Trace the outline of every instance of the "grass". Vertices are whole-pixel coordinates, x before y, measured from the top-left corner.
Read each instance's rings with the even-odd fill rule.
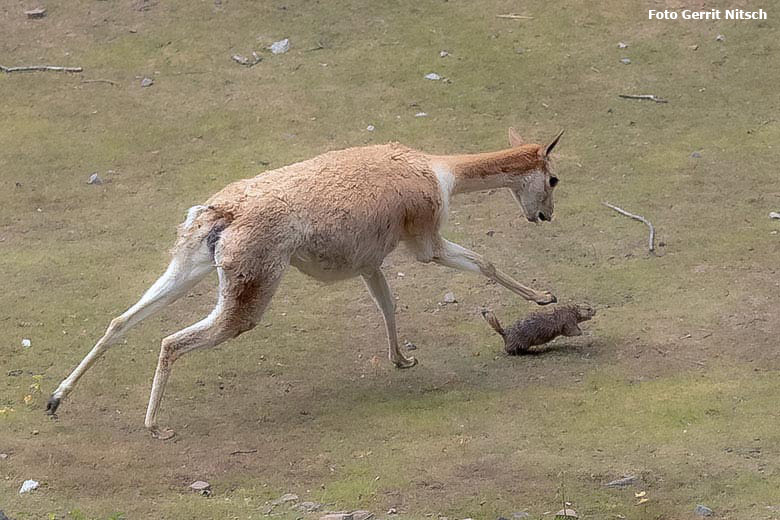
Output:
[[[26,1],[0,5],[2,65],[42,63],[84,67],[84,74],[0,74],[0,179],[5,195],[0,206],[0,261],[4,293],[0,333],[4,345],[0,389],[0,454],[0,508],[12,519],[265,518],[270,501],[289,491],[333,510],[370,509],[383,519],[391,507],[403,518],[496,518],[520,511],[545,519],[561,508],[561,488],[583,519],[671,519],[691,517],[696,504],[706,504],[726,519],[780,518],[778,458],[776,272],[780,235],[766,215],[780,203],[775,57],[778,45],[776,21],[650,23],[642,2],[480,2],[250,2],[74,2],[49,6],[44,20],[25,20]],[[434,154],[502,148],[510,125],[537,143],[568,129],[559,147],[556,221],[544,226],[527,226],[507,193],[466,195],[456,200],[446,236],[480,252],[525,283],[554,291],[562,301],[589,301],[599,309],[584,338],[559,340],[542,354],[508,359],[476,310],[487,304],[506,322],[533,310],[513,295],[474,276],[417,264],[401,250],[390,256],[386,270],[398,299],[400,336],[418,345],[419,366],[404,372],[387,367],[382,320],[359,281],[321,287],[290,271],[260,327],[227,345],[178,360],[162,406],[162,420],[180,433],[172,442],[153,441],[141,425],[161,337],[206,315],[213,304],[213,280],[135,330],[84,377],[54,422],[42,415],[47,395],[86,353],[112,317],[126,309],[162,271],[176,226],[189,208],[229,182],[336,148],[397,140]],[[650,218],[664,244],[656,258],[646,255],[646,228],[601,206],[605,200]],[[619,93],[652,93],[670,100],[667,105],[619,99]],[[240,67],[229,57],[261,50],[265,60],[251,68]],[[602,484],[630,473],[640,478],[633,488],[609,489]],[[187,486],[198,478],[212,483],[212,498],[192,494]],[[262,48],[288,36],[291,52],[275,57]],[[18,487],[28,477],[42,482],[39,491],[19,496]],[[278,518],[318,517],[278,506]],[[512,12],[531,15],[532,20],[505,20],[494,15]],[[460,304],[440,307],[442,295],[452,290]],[[86,185],[94,171],[109,183]],[[110,79],[118,84],[82,83],[81,79]],[[648,502],[638,506],[637,491],[647,491]],[[452,82],[426,81],[428,71]],[[152,87],[140,88],[143,76],[155,79]]]

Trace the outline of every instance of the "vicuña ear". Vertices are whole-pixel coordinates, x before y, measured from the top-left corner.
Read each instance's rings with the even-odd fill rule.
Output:
[[[517,132],[513,127],[510,127],[508,131],[509,142],[512,147],[516,147],[524,144],[524,140]]]
[[[546,157],[548,157],[555,147],[563,134],[565,130],[561,130],[561,131],[554,139],[551,143],[547,145],[544,151],[545,158]]]

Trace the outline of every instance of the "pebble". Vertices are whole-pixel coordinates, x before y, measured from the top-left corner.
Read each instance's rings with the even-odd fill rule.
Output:
[[[418,347],[413,343],[407,340],[406,340],[404,344],[405,349],[408,350],[417,350]]]
[[[628,47],[628,46],[629,45],[624,42],[618,42],[617,46],[619,47],[617,48],[624,49]]]
[[[38,19],[42,18],[46,16],[46,9],[42,7],[24,11],[24,13],[29,19]]]
[[[631,475],[618,479],[614,480],[604,485],[607,487],[624,487],[634,485],[637,480],[637,476]]]
[[[711,516],[714,514],[713,510],[706,506],[700,504],[695,507],[694,512],[696,515],[703,516]]]
[[[196,492],[205,496],[209,496],[211,493],[211,487],[209,483],[204,481],[199,480],[194,482],[189,486],[192,491]]]
[[[145,87],[144,88],[152,86],[154,83],[153,79],[146,77],[144,77],[141,81],[141,87]]]
[[[620,62],[624,64],[630,64],[631,62],[632,61],[628,58],[624,58],[620,59]]]
[[[432,72],[427,74],[423,77],[426,79],[436,81],[441,80],[441,76],[439,74]]]
[[[94,174],[91,174],[87,182],[87,184],[94,185],[99,185],[103,183],[102,179],[101,179],[97,173],[92,173]]]
[[[294,502],[299,499],[298,495],[290,493],[286,493],[277,499],[271,502],[272,505],[278,505],[289,502]]]
[[[701,158],[702,156],[702,155],[699,151],[695,151],[689,156],[692,158]]]
[[[21,342],[22,347],[26,348],[30,348],[31,346],[31,340],[27,338],[23,338]]]
[[[397,514],[397,509],[393,507],[391,508],[389,508],[387,512],[388,515],[393,515]]]
[[[449,52],[445,50],[441,50],[443,51],[440,51],[439,56],[442,58],[449,56]]]
[[[776,212],[770,212],[769,214],[769,218],[772,219],[780,219],[780,213]]]
[[[8,459],[9,455],[5,453],[0,453],[0,460],[4,460]]]
[[[331,513],[321,516],[319,520],[354,520],[352,513],[341,512],[339,513]]]
[[[725,41],[725,36],[721,34],[718,34],[715,39],[717,41]]]
[[[453,292],[448,292],[444,295],[443,302],[443,303],[448,304],[458,303],[457,302],[456,298]]]
[[[321,508],[323,504],[315,502],[305,501],[307,502],[302,502],[296,506],[296,509],[300,510],[300,511],[308,513],[316,511]]]
[[[23,494],[38,489],[40,485],[38,481],[33,480],[25,480],[22,485],[19,491],[19,494]]]
[[[282,54],[287,52],[290,48],[290,42],[288,38],[278,41],[274,42],[269,48],[273,54]]]
[[[427,117],[428,114],[424,112],[419,112],[415,114],[415,117]]]
[[[367,131],[372,132],[375,130],[375,126],[373,125],[368,125],[366,128]]]

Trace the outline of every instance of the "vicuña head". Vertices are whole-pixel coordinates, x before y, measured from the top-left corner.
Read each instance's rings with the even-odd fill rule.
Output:
[[[553,219],[554,204],[553,191],[559,180],[552,171],[550,155],[562,136],[563,130],[546,146],[526,143],[514,129],[510,127],[509,135],[510,148],[500,151],[465,155],[443,156],[438,158],[454,176],[452,194],[457,193],[499,188],[508,188],[521,207],[526,218],[531,222],[549,221]]]

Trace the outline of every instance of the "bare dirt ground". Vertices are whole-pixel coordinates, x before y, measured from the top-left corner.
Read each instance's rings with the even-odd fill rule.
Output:
[[[38,3],[9,0],[0,5],[0,65],[52,64],[84,67],[84,73],[0,73],[0,265],[3,293],[0,321],[0,478],[0,509],[13,519],[266,518],[270,501],[289,491],[331,510],[369,509],[382,518],[439,518],[495,518],[528,511],[532,518],[551,518],[565,497],[584,519],[690,519],[697,504],[709,505],[720,518],[780,519],[780,434],[778,430],[778,262],[780,224],[766,216],[780,206],[777,75],[778,11],[762,22],[648,22],[645,2],[420,2],[81,1],[46,3],[47,17],[28,21],[22,12]],[[187,210],[227,183],[335,148],[396,140],[436,154],[504,148],[509,125],[538,143],[567,128],[559,149],[556,218],[550,225],[530,226],[506,192],[466,195],[455,202],[446,236],[478,251],[530,286],[553,290],[562,302],[588,301],[599,310],[583,338],[559,339],[536,355],[509,358],[477,310],[488,305],[507,323],[537,309],[478,277],[415,263],[399,249],[384,268],[398,299],[399,334],[417,345],[418,367],[398,372],[386,362],[382,321],[360,281],[322,286],[291,270],[260,327],[219,348],[177,361],[162,407],[162,421],[179,432],[171,442],[153,441],[141,426],[161,337],[203,317],[214,303],[214,279],[134,331],[83,378],[54,421],[44,416],[45,400],[116,316],[133,303],[161,272],[177,226]],[[645,227],[600,205],[605,200],[649,217],[659,230],[659,255],[647,255]],[[204,498],[187,489],[198,478],[212,483],[213,497]],[[276,518],[318,518],[280,505],[269,512]],[[639,477],[635,486],[615,490],[603,484],[628,474]],[[288,53],[274,56],[265,47],[287,36],[293,45]],[[265,59],[250,69],[230,59],[254,51]],[[618,94],[656,94],[669,103],[619,99]],[[42,483],[34,493],[17,494],[25,478]],[[454,291],[458,304],[440,306],[445,292]],[[101,186],[85,183],[94,171],[105,181]],[[505,13],[528,15],[531,19],[496,18]],[[423,79],[434,71],[449,81]]]

